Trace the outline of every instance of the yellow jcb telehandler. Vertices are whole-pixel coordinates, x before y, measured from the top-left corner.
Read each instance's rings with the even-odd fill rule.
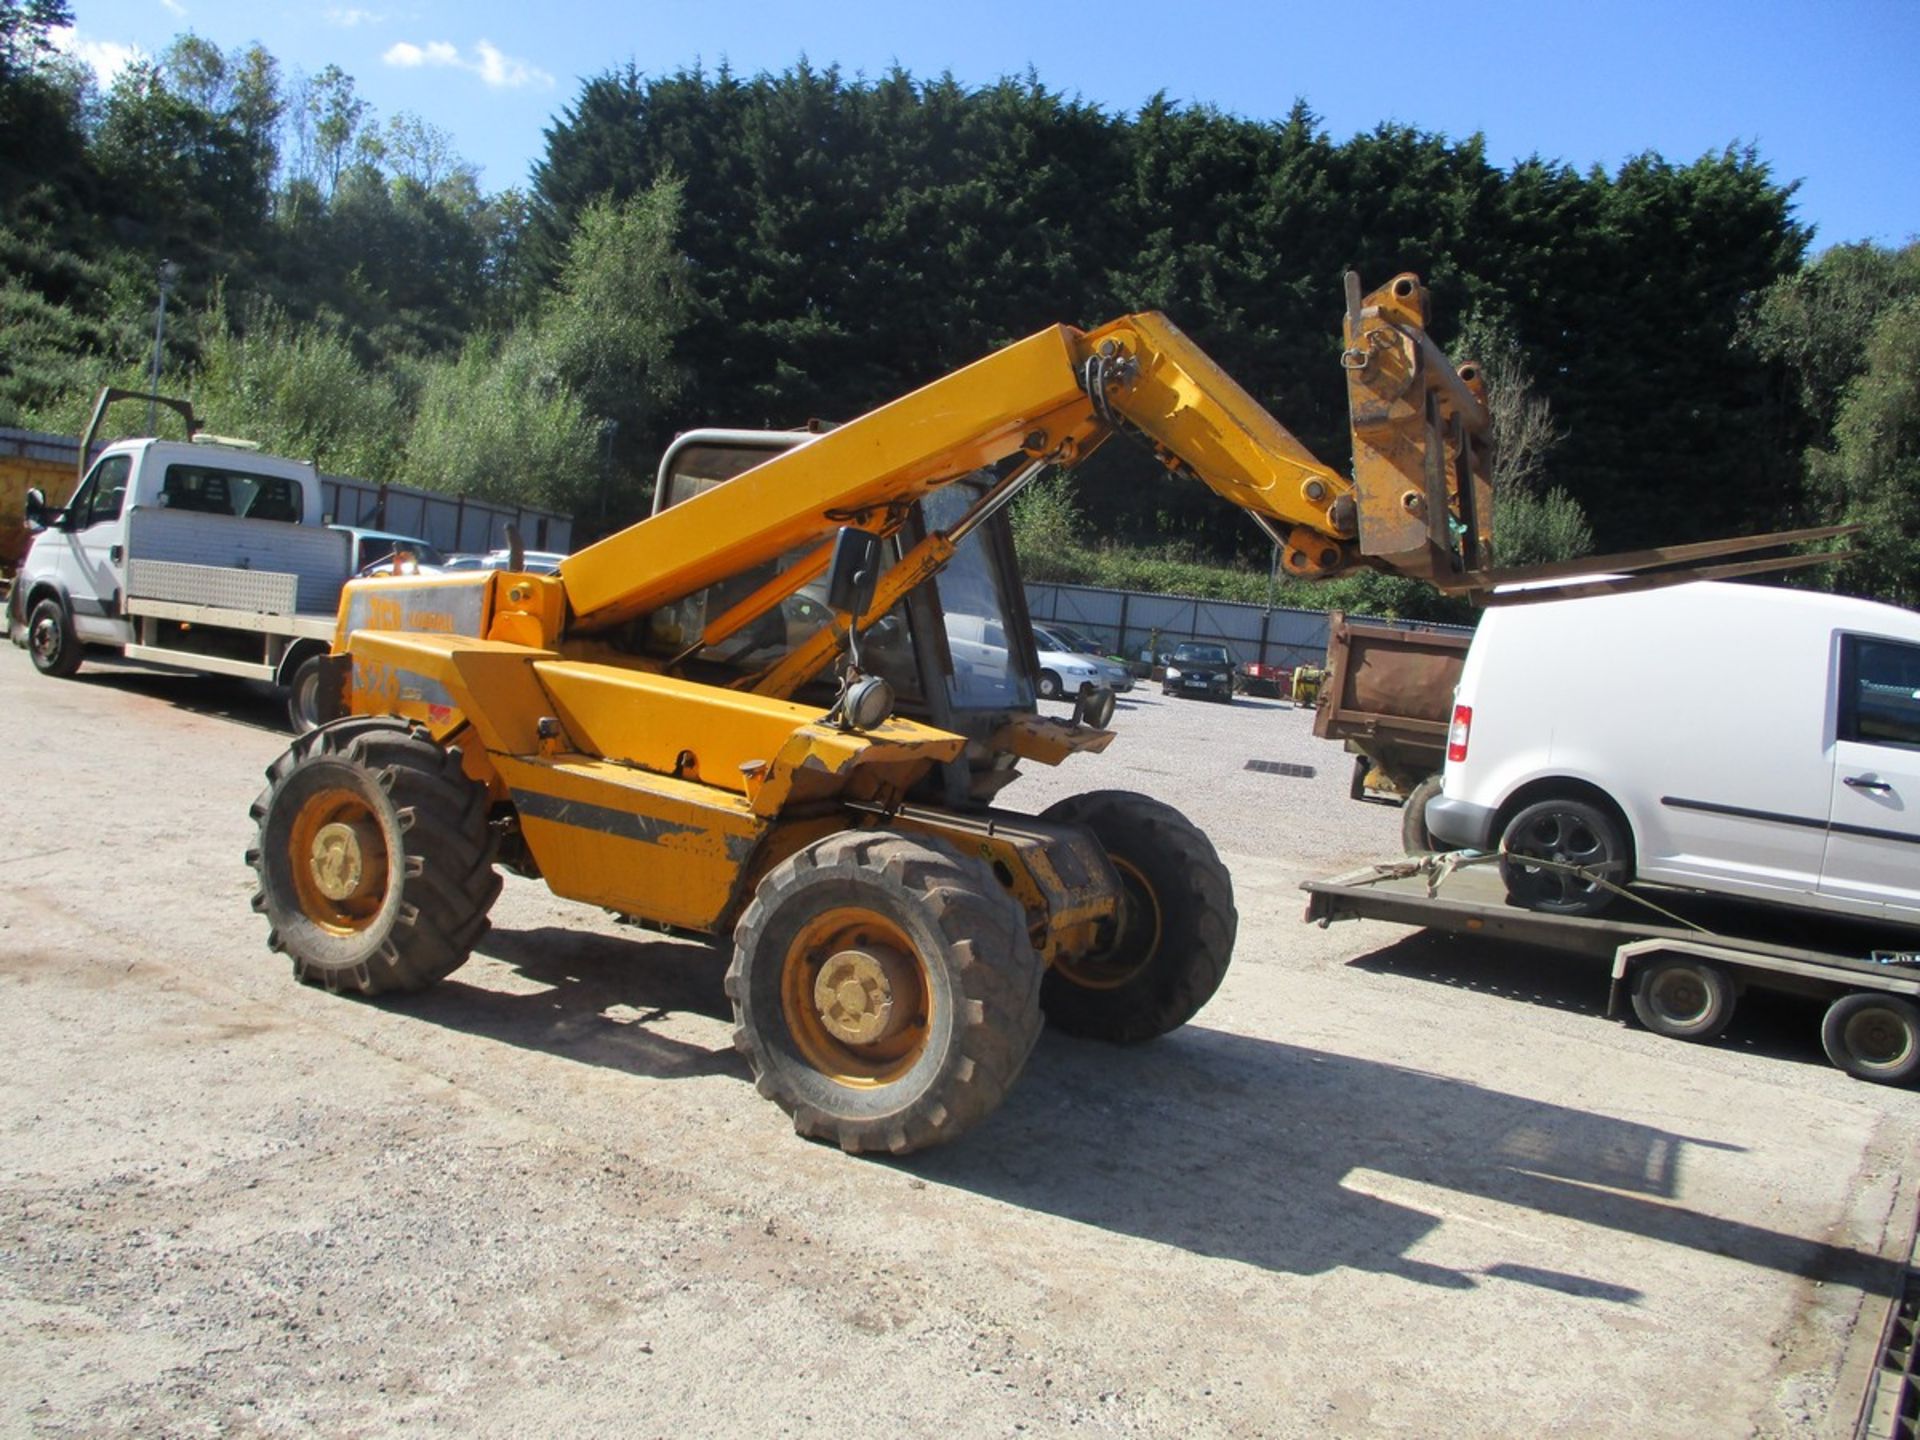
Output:
[[[725,987],[757,1086],[805,1133],[856,1151],[906,1152],[952,1138],[993,1110],[1016,1079],[1045,1019],[1077,1035],[1136,1042],[1183,1025],[1222,983],[1237,921],[1229,874],[1204,835],[1170,806],[1120,790],[1083,793],[1033,818],[993,806],[1021,760],[1052,764],[1109,746],[1112,692],[1083,689],[1068,720],[1036,713],[1036,656],[1003,507],[1049,466],[1072,467],[1120,432],[1248,513],[1278,544],[1288,574],[1327,578],[1369,565],[1470,594],[1490,586],[1488,417],[1474,368],[1450,366],[1427,336],[1427,292],[1408,274],[1365,297],[1349,278],[1344,353],[1353,431],[1352,478],[1322,463],[1161,315],[1135,314],[1091,331],[1051,327],[840,427],[817,433],[697,431],[665,456],[654,515],[567,558],[552,576],[509,572],[368,579],[347,586],[323,686],[330,722],[292,744],[254,806],[256,907],[301,980],[368,994],[423,990],[461,965],[485,931],[503,867],[628,918],[732,943]]]

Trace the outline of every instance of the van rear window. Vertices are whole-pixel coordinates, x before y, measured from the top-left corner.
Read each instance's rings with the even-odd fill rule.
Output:
[[[298,483],[289,477],[260,475],[221,467],[181,464],[167,466],[161,490],[161,503],[170,510],[299,523],[303,517]]]

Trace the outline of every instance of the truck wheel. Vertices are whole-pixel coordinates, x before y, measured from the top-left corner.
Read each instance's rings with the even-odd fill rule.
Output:
[[[1539,912],[1590,917],[1604,911],[1616,898],[1615,892],[1597,880],[1572,872],[1573,866],[1622,886],[1627,879],[1627,847],[1620,824],[1608,813],[1590,802],[1567,798],[1546,800],[1526,806],[1513,817],[1502,834],[1499,869],[1511,901]]]
[[[1440,852],[1453,848],[1442,843],[1436,843],[1426,823],[1425,810],[1428,800],[1442,792],[1443,776],[1431,775],[1416,784],[1407,794],[1403,803],[1401,830],[1404,852],[1412,857]]]
[[[65,607],[58,599],[44,598],[33,607],[28,623],[28,646],[34,666],[40,673],[57,678],[70,678],[80,669],[83,651]]]
[[[290,730],[296,735],[304,735],[318,728],[322,722],[319,704],[321,664],[325,654],[317,653],[307,657],[295,669],[287,688],[287,717]]]
[[[1043,671],[1038,678],[1038,696],[1044,699],[1059,699],[1062,693],[1062,683],[1059,677],[1051,671]]]
[[[769,871],[739,921],[725,985],[736,1019],[734,1042],[751,1066],[759,1092],[787,1111],[800,1135],[837,1143],[846,1151],[903,1154],[954,1138],[995,1110],[1019,1074],[1039,1034],[1041,961],[1031,945],[1023,909],[984,864],[942,841],[878,831],[835,833],[801,850]]]
[[[1889,1084],[1906,1083],[1920,1073],[1920,1009],[1901,997],[1875,992],[1857,992],[1840,997],[1827,1011],[1821,1027],[1822,1047],[1833,1064],[1855,1078]]]
[[[1635,1014],[1647,1030],[1672,1038],[1704,1042],[1719,1037],[1730,1024],[1735,1006],[1735,991],[1724,969],[1690,956],[1672,955],[1651,960],[1637,972],[1631,1000]]]
[[[1232,952],[1238,922],[1230,876],[1206,836],[1174,808],[1133,792],[1099,791],[1071,797],[1048,808],[1041,818],[1082,825],[1093,833],[1107,853],[1122,884],[1123,902],[1119,930],[1105,950],[1053,964],[1042,987],[1041,1002],[1049,1021],[1070,1034],[1116,1042],[1144,1041],[1180,1027],[1199,1011],[1222,983]]]
[[[268,787],[251,807],[258,834],[246,857],[260,882],[252,906],[270,920],[269,948],[289,954],[299,980],[369,994],[422,991],[458,968],[488,928],[487,914],[500,889],[485,788],[464,775],[458,755],[435,744],[424,732],[388,718],[343,720],[300,737],[267,771]]]

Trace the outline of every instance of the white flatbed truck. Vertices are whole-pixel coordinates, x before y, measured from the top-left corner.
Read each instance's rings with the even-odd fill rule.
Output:
[[[353,573],[354,538],[326,523],[321,481],[313,466],[196,433],[189,442],[134,438],[105,446],[64,507],[49,507],[38,491],[28,492],[27,521],[36,533],[9,596],[8,627],[24,639],[38,670],[60,678],[74,674],[91,648],[142,664],[270,682],[286,690],[290,725],[302,731],[316,724],[319,665],[335,635],[341,587]],[[133,398],[111,390],[100,397],[88,439],[113,398]],[[190,407],[162,399],[183,414],[194,431]]]
[[[1741,995],[1750,989],[1778,991],[1826,1003],[1821,1029],[1822,1046],[1832,1063],[1860,1080],[1901,1084],[1920,1076],[1920,931],[1880,930],[1795,912],[1714,905],[1712,928],[1686,918],[1687,899],[1659,892],[1657,910],[1625,898],[1604,916],[1590,918],[1541,913],[1511,904],[1490,857],[1429,857],[1377,864],[1302,885],[1308,896],[1305,920],[1324,926],[1340,920],[1375,919],[1612,960],[1607,1016],[1621,1015],[1624,1001],[1648,1030],[1673,1038],[1707,1042],[1725,1032]],[[1818,946],[1782,944],[1761,935],[1808,928],[1824,942]]]

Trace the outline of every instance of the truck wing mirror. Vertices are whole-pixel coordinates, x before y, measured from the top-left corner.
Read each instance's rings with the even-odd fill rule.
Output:
[[[44,492],[38,487],[32,487],[27,490],[24,500],[24,518],[28,529],[36,533],[48,528],[48,511]]]
[[[877,584],[880,560],[881,537],[876,534],[851,527],[843,527],[838,531],[830,564],[827,588],[827,602],[830,608],[857,621],[871,605]]]

